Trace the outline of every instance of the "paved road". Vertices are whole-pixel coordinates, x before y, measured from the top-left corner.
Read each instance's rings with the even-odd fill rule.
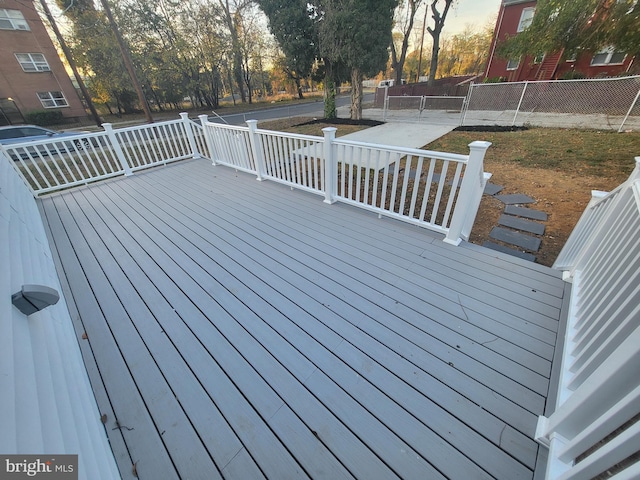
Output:
[[[276,106],[243,113],[224,115],[220,116],[228,123],[234,125],[244,125],[245,121],[251,119],[261,121],[300,116],[323,117],[324,113],[324,101],[317,101],[315,102],[297,104],[285,106]],[[349,105],[350,101],[350,96],[341,96],[336,98],[336,103],[337,107]],[[372,102],[374,99],[374,94],[365,94],[362,102]],[[209,115],[210,122],[225,123],[214,115]]]

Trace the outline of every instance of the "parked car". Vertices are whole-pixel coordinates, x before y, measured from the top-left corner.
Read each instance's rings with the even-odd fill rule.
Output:
[[[79,137],[91,133],[86,131],[76,132],[68,132],[56,131],[33,125],[13,125],[9,126],[0,127],[0,144],[7,146],[33,141],[47,140],[51,138],[56,139]],[[66,148],[72,150],[74,146],[81,149],[90,146],[89,139],[85,138],[77,138],[67,145],[65,141]],[[44,147],[37,150],[42,154],[46,155],[48,153]],[[36,154],[35,148],[29,147],[29,153]]]

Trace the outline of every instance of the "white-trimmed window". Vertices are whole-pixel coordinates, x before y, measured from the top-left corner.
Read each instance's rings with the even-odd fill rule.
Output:
[[[626,53],[620,52],[616,52],[613,47],[607,47],[594,55],[591,61],[591,66],[608,65],[622,64],[626,57]]]
[[[15,56],[17,60],[20,64],[24,72],[47,72],[51,70],[50,67],[43,54],[37,53],[16,53]]]
[[[535,7],[528,7],[523,9],[521,15],[517,30],[518,33],[521,32],[531,25],[535,12]]]
[[[38,97],[44,108],[49,108],[64,107],[68,106],[68,103],[62,92],[58,91],[52,91],[48,92],[37,92]]]
[[[519,67],[520,59],[518,58],[516,59],[509,59],[507,63],[506,69],[510,71],[515,70]]]
[[[29,31],[30,29],[21,11],[17,10],[4,9],[0,9],[0,29],[13,30],[22,30]]]

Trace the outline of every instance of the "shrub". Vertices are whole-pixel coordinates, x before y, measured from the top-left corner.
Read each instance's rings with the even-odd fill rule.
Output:
[[[505,82],[508,80],[504,77],[498,76],[500,77],[485,78],[483,81],[483,83],[500,83]]]
[[[578,79],[582,79],[586,78],[586,75],[582,72],[574,70],[569,70],[571,71],[568,71],[562,75],[561,79],[565,80]]]
[[[58,124],[62,122],[63,118],[62,112],[58,110],[44,110],[40,111],[36,111],[30,112],[25,115],[25,120],[29,123],[41,126],[45,126],[54,125]]]

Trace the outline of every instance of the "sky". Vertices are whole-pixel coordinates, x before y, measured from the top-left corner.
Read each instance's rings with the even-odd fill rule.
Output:
[[[478,29],[483,26],[490,20],[494,26],[501,2],[501,0],[457,0],[446,18],[443,33],[450,35],[454,35],[464,30],[467,24],[473,25]]]

